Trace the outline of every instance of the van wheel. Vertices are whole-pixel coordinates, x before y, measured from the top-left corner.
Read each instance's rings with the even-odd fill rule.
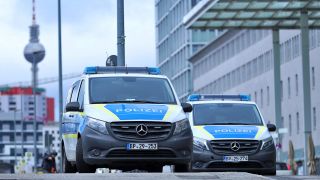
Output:
[[[174,172],[190,172],[191,170],[191,163],[186,163],[188,164],[176,164],[174,167]]]
[[[163,169],[163,166],[159,166],[155,165],[155,166],[150,165],[150,166],[145,168],[145,170],[151,173],[161,173]]]
[[[264,175],[275,176],[276,174],[276,169],[272,169],[272,170],[267,171],[261,174]]]
[[[62,152],[63,150],[62,155],[62,169],[63,173],[76,173],[77,171],[76,167],[74,166],[76,165],[72,165],[70,161],[69,162],[66,156],[66,153],[63,145]]]
[[[79,173],[95,173],[96,169],[96,167],[89,165],[83,160],[83,154],[82,141],[80,137],[77,142],[76,149],[76,167]]]

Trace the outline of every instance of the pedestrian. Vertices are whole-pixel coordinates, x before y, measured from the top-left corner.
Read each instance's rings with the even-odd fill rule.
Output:
[[[53,153],[45,153],[43,158],[42,167],[45,171],[45,172],[50,173],[56,173],[56,167],[55,158],[56,154],[55,152]]]

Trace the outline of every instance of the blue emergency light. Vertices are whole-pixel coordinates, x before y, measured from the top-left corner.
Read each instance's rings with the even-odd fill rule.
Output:
[[[157,75],[161,74],[160,69],[156,67],[125,67],[121,66],[107,67],[94,66],[92,67],[86,67],[84,70],[84,74],[99,74],[112,73],[116,74],[117,73],[127,73],[125,74],[132,73],[139,73],[146,74]]]
[[[250,95],[203,95],[197,94],[193,94],[188,97],[189,102],[190,101],[194,101],[209,100],[213,100],[217,99],[222,100],[235,100],[246,101],[250,101],[251,99]]]

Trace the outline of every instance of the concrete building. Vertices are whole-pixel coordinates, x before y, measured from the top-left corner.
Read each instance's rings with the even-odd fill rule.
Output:
[[[171,80],[175,88],[178,95],[181,100],[186,100],[192,89],[191,76],[191,67],[187,60],[191,55],[205,44],[209,40],[217,34],[217,31],[186,30],[182,22],[183,18],[200,0],[155,0],[156,18],[156,40],[157,66],[160,67],[162,74],[167,75]]]
[[[36,113],[37,121],[36,132],[37,145],[38,153],[40,158],[44,148],[43,133],[42,131],[44,124],[54,121],[54,99],[46,97],[45,90],[41,88],[37,88],[36,97],[36,103],[34,103],[34,99],[32,93],[32,88],[26,87],[7,87],[3,88],[0,88],[0,161],[8,163],[14,164],[16,159],[24,155],[25,152],[34,152],[33,144],[34,140],[33,131],[34,127],[33,124],[34,114]],[[42,162],[39,160],[38,165]],[[35,110],[35,104],[36,106],[36,112]]]
[[[2,112],[0,115],[0,161],[6,163],[13,165],[23,156],[24,156],[25,152],[34,152],[33,144],[34,140],[33,131],[33,121],[27,120],[23,120],[21,112],[5,112],[7,113]],[[37,125],[37,134],[36,138],[37,140],[37,144],[38,154],[43,154],[43,133],[42,135],[43,122],[38,120]],[[38,161],[38,165],[40,165],[41,161]]]
[[[32,92],[32,88],[28,87],[2,87],[0,90],[0,112],[22,112],[23,119],[33,119],[35,111],[34,106],[34,100]],[[54,121],[54,99],[52,98],[46,97],[45,93],[45,89],[41,88],[37,88],[36,97],[36,113],[37,119],[41,120],[45,122],[50,121]]]
[[[266,122],[275,123],[274,100],[273,57],[272,46],[272,33],[268,30],[230,30],[225,32],[204,47],[191,57],[189,60],[193,65],[193,75],[194,93],[237,94],[241,93],[250,94],[252,98],[258,105],[262,112]],[[284,30],[280,31],[281,55],[281,60],[282,120],[281,124],[288,129],[288,133],[283,134],[282,143],[282,160],[285,161],[287,157],[288,145],[288,141],[292,139],[296,152],[296,159],[303,159],[304,126],[303,121],[304,116],[303,105],[301,55],[301,39],[299,30]],[[320,30],[310,30],[310,60],[312,111],[312,132],[316,149],[316,156],[320,158],[320,139],[316,138],[320,131],[320,97],[319,93],[320,87]]]

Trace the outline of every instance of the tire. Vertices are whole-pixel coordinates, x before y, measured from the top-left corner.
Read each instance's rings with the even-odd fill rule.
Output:
[[[67,159],[64,147],[63,145],[62,152],[63,150],[62,155],[62,172],[65,173],[76,173],[77,171],[76,167],[74,166],[76,165],[72,165],[70,161],[67,160],[69,159]]]
[[[79,173],[95,173],[96,169],[96,167],[94,166],[89,165],[84,161],[83,156],[83,154],[82,141],[80,137],[77,142],[76,149],[76,167]]]
[[[277,175],[276,174],[276,169],[274,169],[272,170],[267,171],[264,173],[262,173],[262,175],[273,176]]]
[[[153,173],[161,173],[163,169],[163,166],[151,166],[147,168],[144,169],[147,171]]]
[[[174,166],[174,172],[190,172],[191,170],[191,163],[187,163],[189,164],[178,164]]]

